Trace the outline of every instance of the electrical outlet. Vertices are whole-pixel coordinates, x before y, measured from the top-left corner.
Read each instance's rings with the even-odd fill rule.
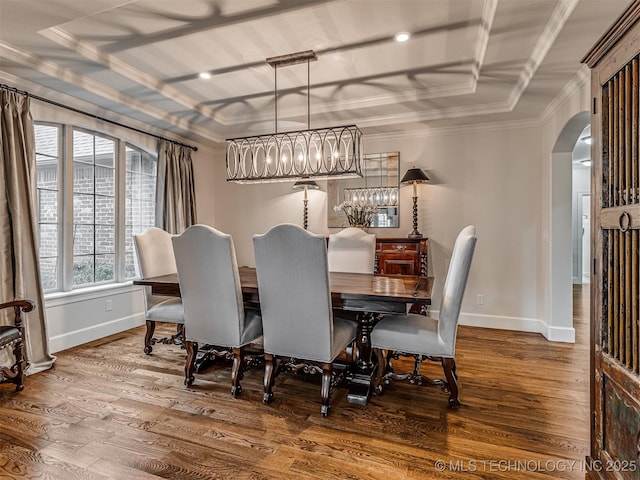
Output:
[[[480,305],[484,305],[485,303],[485,298],[483,294],[478,294],[477,297],[477,304]]]
[[[108,311],[112,311],[112,301],[111,299],[107,299],[106,301],[105,299],[105,311],[110,312]]]

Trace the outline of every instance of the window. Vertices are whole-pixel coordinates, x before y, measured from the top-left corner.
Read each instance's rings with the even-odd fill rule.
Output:
[[[36,146],[37,192],[38,223],[40,251],[40,265],[43,287],[45,291],[55,290],[59,288],[59,204],[59,173],[60,160],[59,156],[60,128],[56,126],[42,125],[35,125]]]
[[[130,279],[136,276],[135,267],[135,255],[133,243],[133,235],[142,232],[148,227],[155,225],[155,204],[156,172],[157,162],[155,156],[134,147],[126,145],[126,190],[125,253],[125,278]]]
[[[41,274],[45,292],[66,291],[89,286],[127,281],[136,275],[132,236],[155,224],[155,208],[156,157],[120,139],[69,126],[37,123],[35,127],[36,137],[37,177]]]

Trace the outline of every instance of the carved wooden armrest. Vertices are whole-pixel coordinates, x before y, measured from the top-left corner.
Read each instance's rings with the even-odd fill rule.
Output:
[[[15,309],[17,314],[20,310],[27,312],[32,311],[35,307],[35,303],[30,300],[15,300],[10,302],[0,304],[0,309],[4,309],[14,307],[14,311]]]
[[[13,307],[15,315],[14,325],[20,330],[22,336],[23,322],[21,316],[21,312],[28,312],[32,311],[35,307],[35,303],[33,301],[24,299],[26,300],[16,300],[9,302],[0,304],[0,310]]]

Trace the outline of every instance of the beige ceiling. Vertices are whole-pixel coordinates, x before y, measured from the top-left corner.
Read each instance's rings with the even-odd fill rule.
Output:
[[[581,58],[629,4],[627,0],[113,0],[0,0],[0,81],[131,125],[144,124],[209,144],[230,137],[274,132],[276,115],[274,108],[275,70],[264,61],[269,57],[313,49],[319,61],[306,64],[278,68],[278,131],[307,128],[309,103],[311,127],[357,124],[365,134],[474,125],[501,122],[542,122],[554,105],[558,105],[589,78]],[[392,38],[399,31],[411,32],[410,41],[399,43]],[[199,72],[211,72],[209,80],[198,79]]]

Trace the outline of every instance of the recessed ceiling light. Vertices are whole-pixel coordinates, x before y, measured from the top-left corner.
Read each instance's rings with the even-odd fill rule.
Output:
[[[208,72],[202,72],[197,76],[202,79],[209,79],[211,78],[211,74]]]
[[[410,37],[410,34],[407,32],[398,32],[394,37],[395,40],[399,42],[403,42],[407,41]]]
[[[587,167],[589,167],[593,164],[592,163],[591,159],[585,159],[580,162],[581,164]]]
[[[585,137],[581,137],[580,140],[584,141],[586,144],[591,145],[592,141],[592,137],[590,136],[583,136]]]

